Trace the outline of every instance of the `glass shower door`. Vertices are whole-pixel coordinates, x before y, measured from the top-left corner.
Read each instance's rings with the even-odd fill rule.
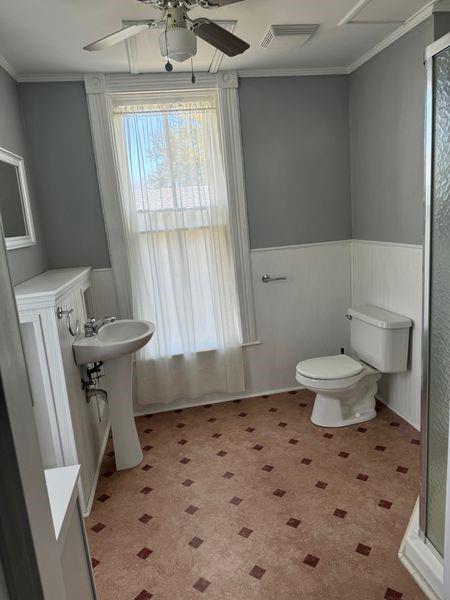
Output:
[[[446,41],[438,41],[430,50],[427,62],[428,89],[427,148],[427,194],[426,211],[424,322],[424,418],[423,423],[424,437],[423,464],[427,466],[423,482],[421,510],[422,533],[440,554],[444,556],[446,490],[450,392],[450,35]]]

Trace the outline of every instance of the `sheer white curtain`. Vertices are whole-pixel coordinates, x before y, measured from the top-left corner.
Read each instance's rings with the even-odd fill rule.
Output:
[[[245,390],[244,381],[241,327],[230,232],[228,201],[222,161],[215,94],[204,96],[198,94],[189,97],[155,96],[117,99],[113,108],[117,155],[121,179],[121,193],[132,287],[133,317],[155,322],[156,332],[150,343],[137,355],[137,390],[139,404],[172,402],[177,399],[194,398],[213,392],[235,393]]]

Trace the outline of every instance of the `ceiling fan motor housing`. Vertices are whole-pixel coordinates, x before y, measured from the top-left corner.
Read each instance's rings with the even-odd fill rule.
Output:
[[[160,35],[159,39],[161,54],[168,59],[178,62],[183,62],[195,56],[197,52],[197,38],[192,31],[192,28],[186,20],[186,9],[182,7],[173,7],[166,10],[167,27],[165,31]]]

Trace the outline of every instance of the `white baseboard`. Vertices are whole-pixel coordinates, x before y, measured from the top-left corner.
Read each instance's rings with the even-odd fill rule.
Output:
[[[399,416],[405,421],[417,430],[420,431],[420,425],[412,421],[409,415],[408,415],[402,411],[398,407],[394,407],[389,404],[389,403],[385,401],[385,399],[378,394],[376,394],[375,397],[376,399],[388,408],[393,412]]]
[[[436,553],[419,535],[419,499],[416,504],[409,523],[400,547],[398,555],[400,560],[422,590],[429,600],[444,600],[444,588],[443,586],[444,572],[442,560],[438,557]]]
[[[97,466],[95,474],[92,482],[88,499],[86,504],[83,508],[83,516],[88,517],[91,512],[93,503],[95,498],[96,490],[103,460],[104,455],[108,441],[110,430],[111,429],[110,422],[108,422],[105,431],[101,446],[99,452]]]
[[[135,415],[136,417],[163,412],[168,412],[180,409],[185,409],[208,405],[209,404],[216,404],[257,397],[265,395],[271,395],[293,391],[297,391],[304,388],[300,386],[293,386],[293,387],[259,392],[255,393],[244,393],[231,396],[213,398],[203,397],[199,399],[174,402],[166,405],[156,404],[150,404],[146,406],[142,406],[141,409],[135,409]]]

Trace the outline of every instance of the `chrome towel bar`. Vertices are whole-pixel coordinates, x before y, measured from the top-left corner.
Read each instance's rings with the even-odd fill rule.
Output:
[[[262,277],[262,282],[267,283],[277,281],[286,281],[287,279],[287,277],[286,276],[274,277],[269,276],[271,275],[265,274]]]

